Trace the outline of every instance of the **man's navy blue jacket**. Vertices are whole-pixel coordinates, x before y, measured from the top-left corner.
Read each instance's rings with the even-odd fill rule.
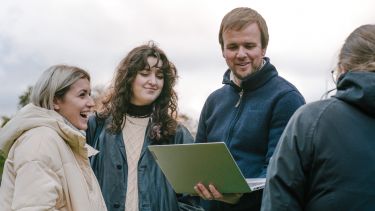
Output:
[[[201,113],[196,139],[196,143],[207,142],[225,142],[232,154],[243,174],[247,178],[266,177],[267,166],[279,139],[288,121],[292,115],[299,107],[305,103],[304,99],[297,89],[290,83],[278,75],[276,68],[270,62],[269,58],[265,58],[266,62],[262,69],[252,74],[247,78],[242,81],[241,87],[239,87],[230,80],[230,69],[225,72],[223,82],[224,86],[211,94],[206,101]],[[245,194],[237,205],[230,205],[215,201],[202,201],[202,205],[208,210],[248,210],[254,207],[260,207],[262,191],[257,191],[252,194]]]

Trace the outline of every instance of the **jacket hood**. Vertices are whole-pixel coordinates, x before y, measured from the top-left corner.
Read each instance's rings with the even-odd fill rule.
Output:
[[[340,77],[337,86],[337,92],[334,97],[344,101],[357,107],[370,116],[375,117],[375,72],[354,71],[352,72],[348,72]]]
[[[0,128],[0,156],[6,158],[11,147],[16,140],[25,132],[31,129],[38,127],[47,127],[51,128],[58,133],[61,138],[65,140],[67,144],[69,144],[72,150],[76,151],[86,157],[97,153],[97,151],[86,144],[86,140],[84,135],[80,133],[77,129],[74,129],[66,123],[66,120],[59,114],[53,110],[50,110],[36,106],[32,104],[28,104],[19,111],[17,113],[3,128]]]
[[[254,90],[260,87],[272,78],[278,75],[276,68],[270,63],[270,59],[268,57],[264,57],[265,61],[265,63],[261,70],[257,71],[253,73],[243,80],[242,79],[241,87],[238,87],[232,80],[231,82],[230,75],[231,71],[229,68],[224,74],[222,83],[230,85],[236,89],[237,91],[241,91],[241,89],[245,89],[243,90],[248,91]]]

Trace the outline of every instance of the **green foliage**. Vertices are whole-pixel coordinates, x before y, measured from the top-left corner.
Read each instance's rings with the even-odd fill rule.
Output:
[[[18,105],[18,109],[19,109],[25,106],[30,102],[30,98],[32,89],[32,86],[28,86],[24,93],[18,97],[19,99]],[[1,116],[0,124],[0,128],[4,126],[11,118],[7,116]]]
[[[4,164],[5,162],[5,158],[4,157],[0,155],[0,183],[1,185],[1,181],[3,170]]]
[[[30,101],[30,97],[32,89],[32,86],[28,86],[26,91],[20,96],[19,95],[19,100],[18,107],[21,108],[28,104]]]
[[[1,123],[0,128],[4,126],[10,119],[10,117],[4,116],[2,116],[1,119]]]

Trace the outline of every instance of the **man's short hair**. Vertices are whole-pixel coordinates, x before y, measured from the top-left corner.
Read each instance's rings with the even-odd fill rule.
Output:
[[[219,42],[223,51],[224,47],[223,38],[223,33],[228,30],[240,30],[246,27],[250,24],[255,23],[257,23],[261,33],[261,39],[262,49],[263,49],[267,48],[268,44],[269,38],[268,30],[266,22],[262,16],[256,11],[250,8],[246,7],[238,7],[226,14],[222,20],[219,33]]]

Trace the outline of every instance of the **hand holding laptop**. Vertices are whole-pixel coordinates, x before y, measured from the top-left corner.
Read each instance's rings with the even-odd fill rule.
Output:
[[[223,194],[218,191],[214,185],[209,185],[207,189],[202,183],[199,183],[193,187],[196,192],[202,199],[207,200],[215,200],[225,202],[231,204],[236,204],[240,199],[243,194],[244,193],[231,193]]]

